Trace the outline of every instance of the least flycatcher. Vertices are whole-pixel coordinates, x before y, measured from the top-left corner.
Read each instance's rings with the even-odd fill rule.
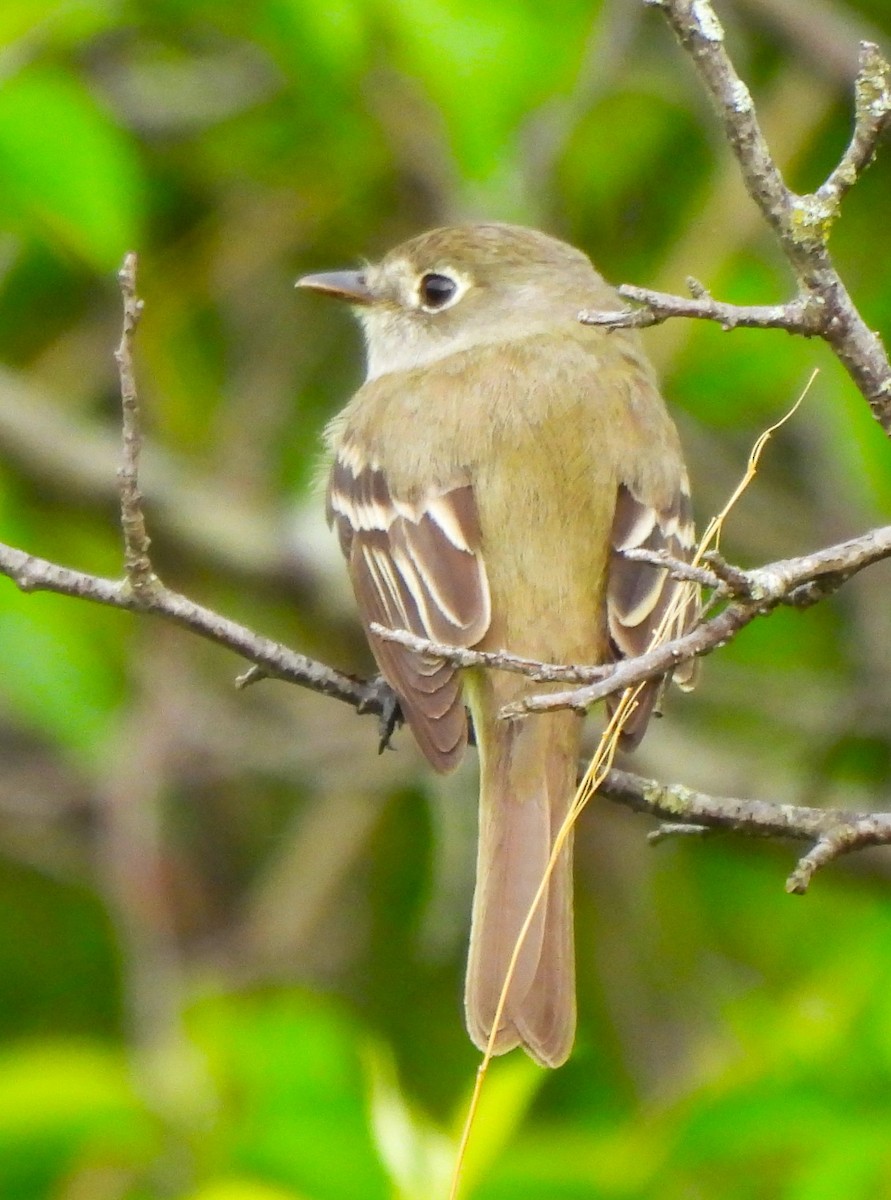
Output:
[[[326,432],[332,461],[326,509],[344,550],[362,622],[407,630],[438,643],[512,652],[540,661],[598,664],[645,652],[666,612],[675,610],[674,632],[690,626],[698,611],[692,596],[677,609],[681,585],[662,568],[623,557],[628,548],[667,549],[674,557],[689,558],[693,542],[689,488],[677,434],[635,333],[586,327],[577,320],[580,308],[620,308],[620,301],[582,252],[537,231],[494,223],[433,230],[394,249],[376,266],[304,277],[299,285],[341,298],[356,308],[367,342],[367,379]],[[463,670],[381,639],[368,630],[370,645],[424,754],[439,772],[455,768],[468,744],[467,701],[480,754],[479,849],[465,998],[468,1029],[478,1047],[486,1047],[515,946],[576,788],[582,719],[565,710],[505,723],[498,715],[503,706],[543,686],[504,671]],[[496,1054],[520,1045],[541,1064],[557,1066],[569,1055],[576,1029],[570,843],[566,844],[522,943],[493,1043]],[[660,687],[655,680],[641,694],[622,736],[627,749],[636,745],[644,732]],[[691,684],[691,666],[676,671],[676,682]]]

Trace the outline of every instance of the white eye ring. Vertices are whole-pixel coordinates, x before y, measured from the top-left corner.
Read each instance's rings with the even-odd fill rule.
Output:
[[[442,271],[431,271],[423,274],[419,280],[417,288],[418,305],[424,312],[435,313],[451,307],[459,300],[466,290],[466,283]]]

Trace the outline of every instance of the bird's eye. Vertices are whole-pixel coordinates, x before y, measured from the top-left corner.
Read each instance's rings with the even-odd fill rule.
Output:
[[[419,297],[423,306],[428,309],[436,310],[445,307],[454,296],[458,286],[455,280],[446,275],[435,273],[427,273],[421,279],[419,285]]]

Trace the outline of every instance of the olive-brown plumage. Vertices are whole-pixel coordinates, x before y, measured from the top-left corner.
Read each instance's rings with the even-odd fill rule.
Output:
[[[362,620],[402,628],[441,643],[507,651],[545,661],[597,663],[644,651],[681,587],[664,570],[623,557],[623,550],[642,546],[688,557],[693,541],[688,485],[675,430],[635,335],[581,326],[576,317],[582,307],[617,307],[617,298],[580,251],[536,231],[497,223],[436,230],[408,242],[362,272],[307,276],[300,284],[341,297],[355,305],[366,334],[369,376],[327,433],[332,460],[327,511],[346,557]],[[506,672],[465,671],[377,638],[369,631],[370,644],[423,751],[437,771],[454,768],[467,746],[466,701],[472,712],[481,763],[480,838],[466,990],[467,1023],[474,1042],[486,1047],[515,944],[542,878],[553,841],[574,795],[581,730],[580,717],[566,711],[506,724],[497,717],[503,705],[540,686]],[[566,845],[524,939],[493,1043],[497,1053],[521,1044],[539,1063],[558,1066],[571,1050],[575,1025],[570,844]],[[638,744],[661,685],[648,684],[624,732],[626,746]],[[697,609],[691,593],[673,621],[678,630],[694,621]],[[677,680],[689,686],[693,674],[686,668]]]

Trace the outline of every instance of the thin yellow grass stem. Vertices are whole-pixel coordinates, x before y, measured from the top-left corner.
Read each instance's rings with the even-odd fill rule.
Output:
[[[700,541],[699,546],[693,559],[693,565],[698,565],[707,551],[713,546],[717,548],[725,521],[756,475],[761,455],[770,438],[793,417],[806,397],[819,373],[819,369],[814,369],[799,396],[788,412],[760,435],[756,441],[750,453],[745,474],[720,513],[710,521]]]

